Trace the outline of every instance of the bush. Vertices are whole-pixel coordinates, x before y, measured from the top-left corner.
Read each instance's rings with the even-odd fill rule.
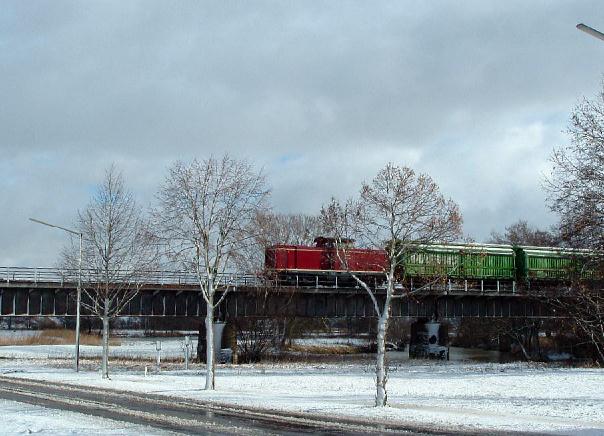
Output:
[[[280,349],[283,342],[283,330],[282,325],[278,320],[272,319],[262,319],[243,318],[233,321],[233,326],[236,332],[237,340],[237,361],[240,363],[255,363],[266,359],[272,353]]]

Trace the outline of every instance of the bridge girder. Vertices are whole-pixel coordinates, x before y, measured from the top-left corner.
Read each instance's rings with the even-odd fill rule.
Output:
[[[216,312],[219,318],[246,317],[359,318],[371,318],[375,316],[372,301],[362,289],[281,287],[266,289],[251,287],[239,287],[229,293]],[[429,290],[420,295],[394,300],[391,315],[395,318],[416,318],[437,316],[441,318],[550,318],[558,316],[549,310],[546,304],[516,289],[514,293],[495,293],[482,290],[466,291],[455,290],[447,287]],[[39,283],[34,286],[26,286],[22,283],[17,286],[0,286],[0,316],[17,317],[46,317],[50,316],[67,317],[75,316],[75,288],[68,286],[49,286]],[[119,316],[148,317],[203,317],[205,313],[205,304],[199,291],[192,286],[177,287],[144,287]],[[84,310],[82,316],[92,316]],[[384,296],[378,292],[378,301]]]

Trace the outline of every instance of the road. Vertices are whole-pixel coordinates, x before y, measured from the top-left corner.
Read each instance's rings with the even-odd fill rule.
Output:
[[[391,433],[424,434],[419,429],[401,426],[369,426],[353,422],[343,422],[310,416],[227,407],[200,401],[168,398],[164,396],[67,385],[52,385],[46,382],[0,377],[0,398],[51,408],[154,427],[168,433],[226,435],[259,435],[276,434],[283,435],[306,434],[376,434]],[[439,431],[429,433],[445,433]]]

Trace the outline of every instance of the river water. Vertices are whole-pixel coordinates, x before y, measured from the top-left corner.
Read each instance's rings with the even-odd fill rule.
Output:
[[[450,347],[450,353],[449,360],[455,362],[481,362],[504,363],[512,361],[513,359],[510,353],[497,351],[457,347]],[[388,352],[388,357],[391,362],[401,362],[409,360],[409,356],[407,351],[397,352],[399,351]]]

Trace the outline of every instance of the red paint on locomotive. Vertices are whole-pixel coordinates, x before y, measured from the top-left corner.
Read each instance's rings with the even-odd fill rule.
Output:
[[[348,271],[343,266],[337,254],[333,238],[315,238],[316,247],[297,245],[275,245],[267,248],[265,252],[265,267],[269,270],[281,272],[311,272],[316,273],[332,271],[337,272]],[[346,254],[349,271],[356,272],[374,273],[383,272],[387,262],[386,252],[382,250],[375,250],[352,248],[348,248],[342,254]],[[348,240],[344,243],[351,245],[352,241]]]

